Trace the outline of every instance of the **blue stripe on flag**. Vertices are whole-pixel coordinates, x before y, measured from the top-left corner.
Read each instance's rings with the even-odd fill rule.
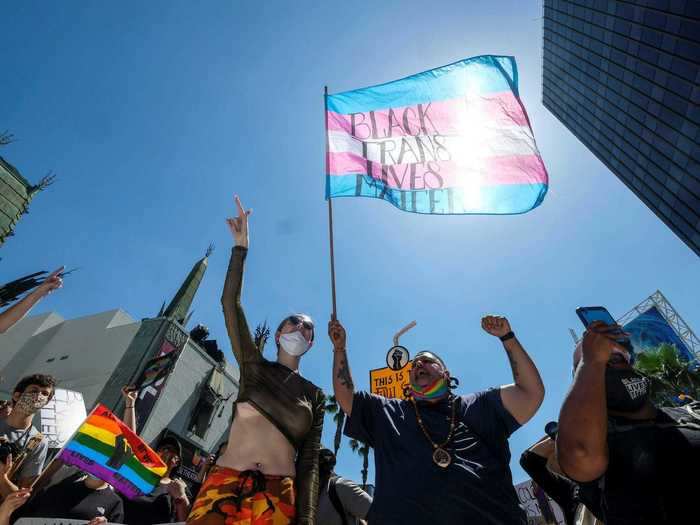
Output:
[[[153,490],[155,486],[144,481],[134,470],[127,466],[122,466],[118,472],[106,465],[110,458],[93,450],[75,441],[70,441],[66,448],[78,453],[108,469],[118,473],[126,478],[140,490],[146,494],[150,494]]]
[[[326,197],[366,197],[382,199],[405,211],[424,214],[486,214],[490,215],[521,214],[527,212],[540,205],[547,193],[548,185],[543,183],[525,184],[507,184],[481,187],[466,194],[459,188],[449,188],[430,190],[408,191],[385,187],[383,183],[366,175],[326,176]]]
[[[445,66],[406,77],[402,79],[378,85],[340,93],[328,96],[328,109],[343,114],[366,112],[385,108],[411,106],[435,101],[459,98],[472,94],[485,94],[512,91],[518,97],[518,74],[514,56],[504,56],[484,55],[470,58]]]

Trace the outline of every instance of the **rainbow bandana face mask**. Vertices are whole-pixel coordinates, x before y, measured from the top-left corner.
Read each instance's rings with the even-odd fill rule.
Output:
[[[416,400],[426,400],[431,401],[440,399],[449,393],[449,382],[445,377],[441,377],[425,387],[421,387],[411,381],[410,387],[412,396]],[[421,351],[416,354],[414,361],[424,358],[426,361],[440,364],[443,370],[446,370],[445,362],[435,354],[429,351]]]
[[[422,401],[432,401],[440,399],[446,396],[449,390],[447,380],[443,377],[441,377],[432,383],[424,387],[420,387],[411,381],[411,393],[415,400]]]

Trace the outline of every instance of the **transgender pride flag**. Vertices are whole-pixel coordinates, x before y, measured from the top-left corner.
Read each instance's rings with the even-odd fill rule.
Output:
[[[326,96],[328,139],[326,198],[361,196],[384,199],[404,211],[433,214],[514,214],[527,212],[541,203],[547,191],[548,176],[537,147],[527,114],[518,94],[518,74],[514,57],[485,55],[468,59],[388,83]]]

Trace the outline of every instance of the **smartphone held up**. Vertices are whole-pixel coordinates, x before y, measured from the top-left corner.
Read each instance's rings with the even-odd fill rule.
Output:
[[[576,309],[576,313],[586,328],[593,322],[600,321],[608,325],[617,325],[616,321],[605,307],[599,306],[590,306],[586,307],[579,307]],[[616,340],[620,347],[621,347],[628,351],[632,360],[634,360],[634,350],[631,341],[621,328],[616,333],[620,335]]]

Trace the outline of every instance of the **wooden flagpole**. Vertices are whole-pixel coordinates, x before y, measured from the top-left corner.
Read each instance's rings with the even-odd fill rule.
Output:
[[[328,206],[329,239],[330,255],[331,284],[332,300],[332,319],[337,320],[336,294],[335,277],[334,250],[333,222],[332,203],[332,199],[329,194],[327,198]],[[328,87],[324,85],[324,115],[325,121],[326,143],[326,185],[331,183],[328,179],[330,173],[329,168],[329,147],[328,124]]]
[[[31,499],[48,484],[53,476],[64,464],[62,460],[59,457],[67,445],[77,434],[80,428],[90,416],[92,416],[99,406],[99,403],[87,414],[85,419],[78,426],[71,436],[64,442],[62,446],[49,463],[43,470],[34,482],[28,488],[32,490]]]

